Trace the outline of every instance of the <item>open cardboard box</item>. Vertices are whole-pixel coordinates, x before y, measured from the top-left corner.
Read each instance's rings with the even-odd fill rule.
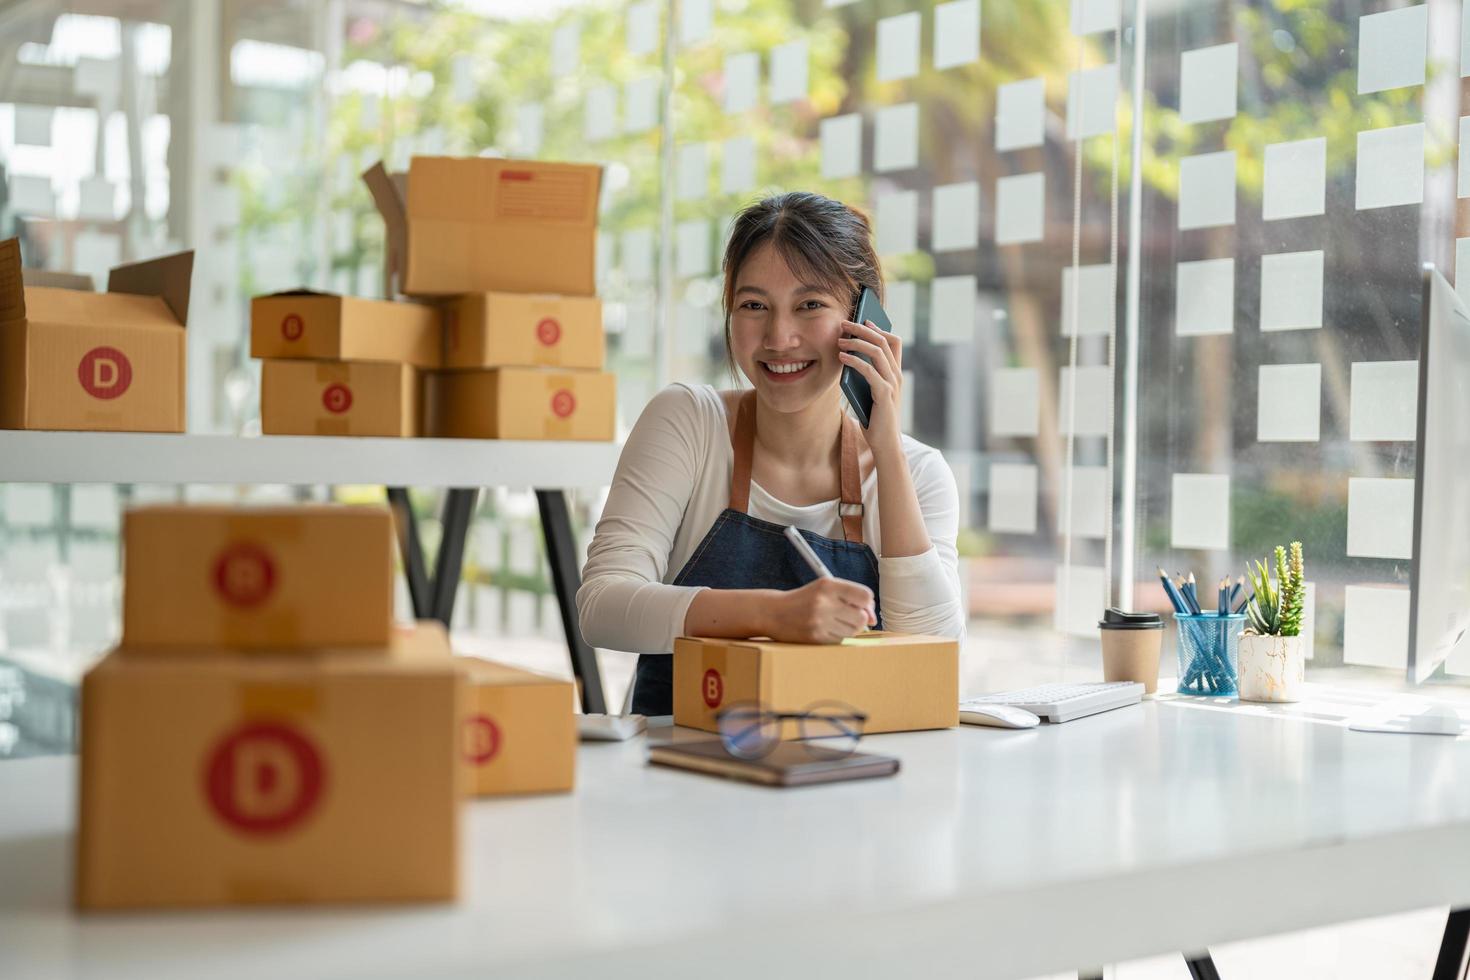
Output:
[[[112,269],[105,294],[90,292],[88,278],[22,270],[18,240],[0,241],[0,428],[50,430],[184,432],[186,421],[186,335],[193,253],[187,252]]]
[[[595,294],[595,244],[602,168],[595,165],[483,158],[412,157],[408,174],[392,174],[379,162],[362,175],[385,222],[387,241],[383,295],[445,296],[496,291],[590,296]]]

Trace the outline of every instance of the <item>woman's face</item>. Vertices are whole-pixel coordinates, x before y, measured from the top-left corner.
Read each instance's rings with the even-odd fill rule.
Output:
[[[750,253],[739,268],[731,317],[731,348],[737,364],[756,389],[759,398],[770,407],[783,412],[798,412],[829,393],[838,381],[841,369],[837,344],[850,313],[846,303],[816,285],[799,282],[774,246],[767,242]]]

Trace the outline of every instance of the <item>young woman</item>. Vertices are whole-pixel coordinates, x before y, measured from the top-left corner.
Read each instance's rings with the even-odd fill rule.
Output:
[[[751,384],[748,390],[717,391],[709,386],[674,384],[651,400],[627,439],[589,552],[578,600],[582,635],[595,646],[638,652],[633,712],[662,716],[672,712],[672,646],[678,636],[767,637],[785,641],[831,643],[878,625],[887,630],[961,637],[964,629],[957,570],[957,490],[942,455],[900,432],[902,348],[898,337],[850,320],[863,286],[881,294],[883,281],[866,218],[842,203],[815,194],[792,192],[763,200],[738,214],[724,259],[725,339],[729,358]],[[863,430],[848,412],[838,381],[845,365],[867,378],[874,397],[869,429]],[[815,580],[782,532],[794,524],[837,578]]]

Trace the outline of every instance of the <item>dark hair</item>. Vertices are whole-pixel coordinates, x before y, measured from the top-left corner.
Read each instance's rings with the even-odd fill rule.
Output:
[[[733,360],[730,329],[738,273],[746,258],[760,246],[770,241],[797,279],[817,286],[855,306],[862,287],[872,288],[882,301],[883,281],[878,257],[873,245],[869,219],[861,212],[841,202],[810,192],[793,191],[765,198],[745,208],[735,216],[723,261],[724,340],[731,369],[737,373]]]

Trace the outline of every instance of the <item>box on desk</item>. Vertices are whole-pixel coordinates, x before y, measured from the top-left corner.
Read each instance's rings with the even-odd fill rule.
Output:
[[[303,359],[333,361],[396,362],[422,368],[438,367],[442,357],[441,313],[437,307],[417,303],[376,301],[304,290],[298,290],[256,297],[251,302],[251,357],[263,359]]]
[[[455,657],[454,662],[465,674],[468,682],[467,713],[461,724],[461,757],[466,771],[467,794],[476,796],[570,791],[573,787],[578,738],[573,708],[575,689],[571,682],[472,657]]]
[[[427,406],[429,436],[452,438],[607,441],[613,439],[616,408],[616,376],[605,372],[583,371],[551,371],[532,368],[501,368],[493,369],[432,372],[428,379]]]
[[[379,162],[362,175],[386,224],[385,295],[439,296],[498,291],[589,296],[595,294],[595,247],[601,168],[595,165],[483,158],[412,157],[408,174],[390,174]]]
[[[76,902],[85,909],[231,904],[453,899],[457,892],[458,812],[462,789],[456,725],[465,708],[463,678],[450,658],[443,629],[424,626],[395,632],[391,646],[250,656],[234,650],[113,652],[85,675],[81,691],[80,814],[76,868]]]
[[[422,433],[423,403],[421,372],[407,364],[363,361],[341,362],[298,360],[269,360],[262,363],[261,432],[272,435],[312,435],[412,437]]]
[[[18,240],[0,241],[0,428],[50,430],[183,432],[185,427],[186,332],[193,253],[187,252],[112,269],[106,293],[91,293],[84,278],[22,272]]]
[[[867,714],[866,734],[952,727],[958,724],[958,642],[934,636],[869,633],[830,645],[801,645],[762,640],[681,638],[676,641],[673,656],[674,724],[717,732],[716,714],[722,707],[741,702],[759,702],[774,710],[798,711],[818,701],[839,701]]]
[[[294,648],[321,646],[383,646],[392,634],[394,531],[390,511],[380,507],[304,505],[283,507],[153,506],[129,510],[124,517],[124,582],[123,643],[131,648],[168,645]]]
[[[598,298],[504,293],[479,293],[460,297],[446,304],[443,365],[448,368],[485,368],[507,366],[540,366],[598,370],[604,365],[605,344],[601,302]]]

